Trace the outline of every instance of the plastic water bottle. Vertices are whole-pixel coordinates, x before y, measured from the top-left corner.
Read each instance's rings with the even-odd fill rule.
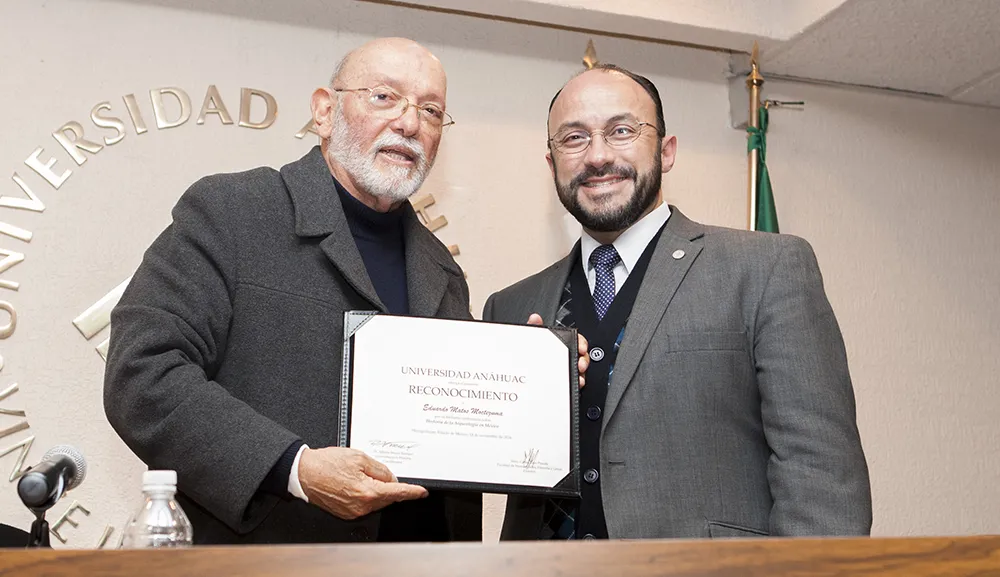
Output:
[[[173,547],[188,547],[192,545],[193,528],[188,518],[175,499],[177,476],[174,470],[151,470],[143,473],[143,486],[144,502],[141,508],[132,517],[125,528],[122,548],[131,549]]]

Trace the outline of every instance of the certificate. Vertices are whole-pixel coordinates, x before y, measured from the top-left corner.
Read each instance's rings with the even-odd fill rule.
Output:
[[[386,465],[401,481],[430,488],[566,496],[579,496],[577,335],[575,329],[555,329],[535,326],[396,316],[354,311],[346,312],[340,415],[340,446],[354,447]]]

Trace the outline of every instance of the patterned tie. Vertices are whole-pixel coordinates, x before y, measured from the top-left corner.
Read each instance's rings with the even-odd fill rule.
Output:
[[[590,257],[590,264],[594,267],[596,279],[593,295],[594,306],[599,320],[602,320],[615,297],[615,281],[613,270],[620,261],[620,256],[613,245],[601,245],[594,250]]]

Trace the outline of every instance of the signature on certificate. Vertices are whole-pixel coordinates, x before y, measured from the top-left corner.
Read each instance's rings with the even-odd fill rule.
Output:
[[[525,469],[529,469],[534,467],[538,459],[539,449],[530,449],[526,451],[525,450],[524,455],[523,464]]]
[[[370,445],[378,449],[396,449],[409,450],[418,446],[418,443],[394,441],[371,440]]]

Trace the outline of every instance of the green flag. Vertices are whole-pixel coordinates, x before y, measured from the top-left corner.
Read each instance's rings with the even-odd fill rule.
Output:
[[[758,150],[757,175],[756,224],[755,229],[759,231],[778,233],[779,231],[776,209],[766,162],[766,135],[768,124],[768,109],[760,106],[759,113],[759,128],[748,126],[747,130],[749,134],[748,143],[748,153],[754,149]]]

